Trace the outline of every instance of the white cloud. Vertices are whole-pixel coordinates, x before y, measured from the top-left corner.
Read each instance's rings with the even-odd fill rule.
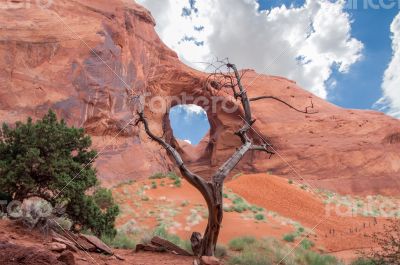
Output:
[[[190,140],[186,139],[184,140],[183,141],[191,145],[192,143]]]
[[[383,96],[375,105],[376,107],[380,107],[381,110],[386,111],[391,115],[400,118],[400,11],[391,24],[390,28],[392,35],[392,45],[393,55],[390,63],[384,74],[383,80],[382,84]]]
[[[207,115],[206,114],[205,110],[201,107],[193,104],[188,104],[186,105],[181,105],[181,108],[186,112],[189,114],[193,114],[198,115],[203,114]]]
[[[335,2],[327,0],[307,0],[303,6],[297,8],[293,7],[288,8],[283,5],[263,12],[258,12],[258,5],[255,0],[207,0],[195,1],[195,7],[190,9],[189,0],[139,0],[138,2],[150,9],[157,22],[156,30],[167,45],[176,51],[182,60],[195,68],[204,69],[205,65],[194,62],[209,62],[216,57],[223,58],[228,57],[241,68],[252,68],[262,73],[281,75],[295,80],[304,88],[324,98],[328,97],[328,86],[326,82],[331,78],[332,70],[335,66],[341,72],[346,73],[352,64],[361,59],[362,43],[351,36],[351,20],[348,14],[344,11],[345,1],[341,0]],[[183,8],[186,8],[186,16],[182,16]],[[204,27],[199,31],[194,28]]]

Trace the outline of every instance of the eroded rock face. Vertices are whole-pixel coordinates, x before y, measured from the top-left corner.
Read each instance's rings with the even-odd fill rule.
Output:
[[[39,118],[52,108],[71,125],[84,127],[93,138],[95,148],[101,153],[95,164],[104,185],[111,186],[128,179],[145,178],[156,172],[176,169],[162,149],[150,141],[141,128],[129,125],[134,121],[139,95],[146,95],[146,113],[154,131],[164,136],[182,152],[189,152],[184,157],[195,171],[206,176],[229,156],[241,142],[232,133],[241,126],[240,110],[225,112],[224,107],[232,108],[238,104],[223,91],[219,91],[206,83],[207,75],[183,65],[175,53],[165,46],[154,31],[155,21],[147,10],[131,1],[82,0],[72,1],[62,0],[53,2],[49,8],[40,8],[33,1],[29,8],[10,6],[10,1],[2,0],[0,11],[1,26],[0,31],[0,116],[2,122],[14,122],[30,116]],[[279,154],[270,158],[266,154],[249,153],[234,173],[267,171],[294,179],[304,178],[313,185],[343,192],[364,193],[396,193],[399,189],[400,158],[399,121],[379,113],[370,111],[345,110],[316,97],[297,86],[294,82],[280,77],[260,75],[250,70],[244,77],[243,82],[250,96],[271,95],[279,97],[300,108],[308,106],[312,96],[313,104],[318,113],[313,115],[297,113],[278,102],[267,100],[252,103],[257,133],[273,144]],[[185,147],[174,139],[169,123],[167,112],[178,101],[187,104],[195,103],[207,110],[211,128],[208,138],[196,147]],[[216,97],[222,100],[212,106],[205,101],[214,102]]]

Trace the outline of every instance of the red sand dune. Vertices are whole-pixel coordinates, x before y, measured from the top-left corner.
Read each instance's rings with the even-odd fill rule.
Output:
[[[226,184],[236,193],[246,198],[249,202],[257,204],[270,210],[275,211],[283,215],[299,222],[303,225],[311,229],[315,227],[315,231],[318,237],[315,242],[324,246],[329,251],[336,251],[360,249],[373,246],[370,241],[364,234],[369,234],[375,231],[381,230],[385,220],[380,218],[376,219],[379,224],[374,225],[374,218],[364,217],[345,217],[339,216],[333,211],[327,211],[331,214],[326,214],[326,205],[323,204],[321,198],[294,185],[289,184],[287,180],[282,178],[265,174],[255,174],[251,175],[244,175]],[[335,235],[329,233],[334,229]]]

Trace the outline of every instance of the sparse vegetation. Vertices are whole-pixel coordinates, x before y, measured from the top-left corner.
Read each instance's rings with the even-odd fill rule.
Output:
[[[156,189],[157,187],[157,183],[154,181],[152,181],[151,186],[152,189]]]
[[[334,256],[322,255],[303,248],[298,248],[293,253],[291,247],[283,245],[274,239],[267,238],[260,240],[255,240],[242,245],[243,247],[238,254],[232,256],[229,260],[229,265],[265,265],[274,264],[307,265],[342,265]],[[292,252],[292,255],[287,254]]]
[[[287,242],[294,242],[296,237],[296,235],[292,233],[288,233],[290,234],[286,234],[283,236],[283,240]]]
[[[229,249],[233,250],[234,251],[240,251],[244,250],[246,246],[252,244],[256,242],[256,240],[254,237],[244,236],[245,237],[240,237],[233,239],[228,243]]]
[[[302,248],[307,250],[313,247],[314,247],[315,244],[313,244],[315,243],[307,239],[303,239],[300,244],[300,245]]]
[[[259,221],[266,219],[265,218],[265,216],[263,214],[259,213],[255,215],[255,219]]]
[[[293,184],[293,180],[289,179],[288,182],[289,184]]]
[[[375,265],[378,264],[373,261],[373,260],[365,258],[359,258],[355,260],[350,264],[353,265]]]
[[[166,175],[160,172],[156,173],[150,176],[149,179],[162,179],[167,177]]]
[[[136,244],[135,240],[125,234],[117,233],[117,235],[113,238],[112,238],[108,236],[103,236],[102,235],[101,240],[109,246],[114,248],[121,249],[135,249],[136,245]]]

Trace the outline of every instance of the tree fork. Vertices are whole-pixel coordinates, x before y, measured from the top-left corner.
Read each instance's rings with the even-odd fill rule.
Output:
[[[263,99],[271,99],[276,100],[299,112],[313,114],[308,112],[308,108],[313,108],[313,104],[304,111],[299,110],[283,100],[272,96],[262,96],[249,99],[245,90],[241,82],[242,77],[234,64],[227,62],[218,62],[224,64],[219,67],[216,67],[216,71],[207,78],[206,85],[210,85],[214,89],[218,89],[227,87],[231,88],[235,99],[240,99],[244,114],[242,118],[244,122],[243,126],[235,133],[241,140],[242,144],[216,171],[209,182],[197,175],[187,168],[177,150],[160,137],[152,133],[150,129],[144,113],[144,106],[141,105],[138,112],[139,118],[135,125],[141,122],[148,136],[162,146],[176,163],[183,177],[201,193],[207,204],[209,214],[207,227],[203,236],[198,232],[192,232],[191,241],[193,251],[196,256],[214,256],[223,217],[223,184],[225,179],[241,160],[249,150],[258,151],[263,151],[271,155],[274,154],[270,144],[261,139],[265,143],[261,144],[254,144],[254,140],[248,134],[248,132],[255,121],[252,118],[250,102]],[[224,66],[228,69],[228,73],[223,73],[219,70]],[[208,80],[213,76],[214,80]]]

